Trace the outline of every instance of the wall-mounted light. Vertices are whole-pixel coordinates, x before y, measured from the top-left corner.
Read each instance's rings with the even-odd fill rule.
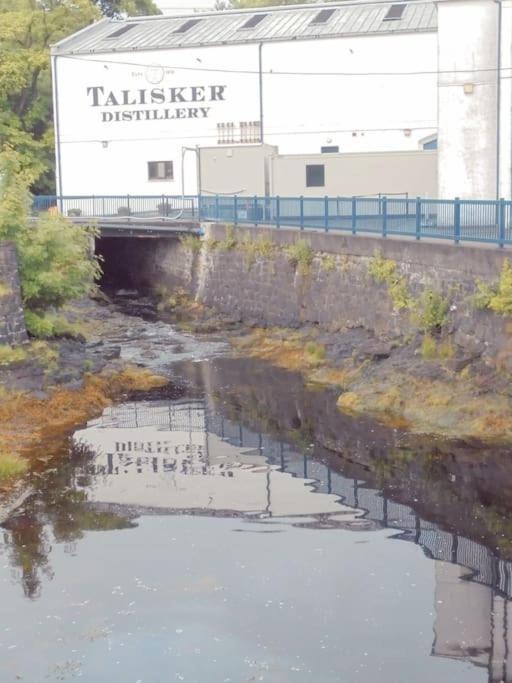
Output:
[[[469,95],[473,94],[474,90],[474,84],[472,83],[465,83],[463,86],[463,90],[464,94]]]
[[[409,137],[411,136],[412,132],[412,130],[410,129],[404,129],[404,136]]]
[[[104,139],[101,143],[103,148],[107,148],[109,144],[109,142],[105,140]]]

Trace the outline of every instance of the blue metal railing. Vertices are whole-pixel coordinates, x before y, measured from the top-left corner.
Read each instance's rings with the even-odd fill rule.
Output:
[[[512,202],[503,200],[445,200],[390,196],[360,197],[278,197],[207,195],[181,197],[165,195],[144,196],[140,195],[112,195],[108,196],[38,196],[33,199],[33,213],[54,209],[73,217],[116,219],[120,217],[150,219],[182,217],[205,221],[229,222],[238,225],[265,225],[277,228],[291,227],[303,230],[342,231],[354,234],[367,233],[384,237],[395,236],[411,237],[418,240],[426,238],[447,239],[456,243],[471,242],[495,244],[501,247],[512,244]]]

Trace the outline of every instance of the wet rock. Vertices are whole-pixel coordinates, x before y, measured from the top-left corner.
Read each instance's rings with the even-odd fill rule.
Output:
[[[361,361],[367,360],[376,361],[382,360],[390,357],[393,349],[392,345],[386,342],[377,340],[373,340],[362,345],[356,350],[355,354],[356,360]]]

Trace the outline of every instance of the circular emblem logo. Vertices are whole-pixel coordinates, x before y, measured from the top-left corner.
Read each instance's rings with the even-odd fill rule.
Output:
[[[161,83],[164,77],[164,71],[163,67],[157,65],[153,65],[146,68],[145,75],[146,80],[151,84],[157,84]]]

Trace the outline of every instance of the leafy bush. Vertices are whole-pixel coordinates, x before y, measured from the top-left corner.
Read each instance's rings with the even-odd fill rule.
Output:
[[[496,284],[487,283],[479,279],[475,280],[476,291],[472,299],[472,303],[475,308],[484,310],[485,309],[491,310],[503,316],[507,316],[512,315],[512,264],[510,260],[506,258],[501,271],[499,280]]]
[[[309,271],[314,258],[314,252],[309,242],[304,239],[299,239],[285,249],[289,262],[298,269],[298,272],[303,275],[307,274]]]
[[[18,456],[0,451],[0,482],[2,482],[21,475],[28,469],[28,465],[27,461],[22,459]]]
[[[54,312],[68,301],[92,293],[95,288],[95,282],[101,273],[98,259],[93,255],[91,239],[97,234],[91,228],[75,226],[57,211],[50,211],[40,214],[37,221],[33,223],[29,222],[30,198],[25,183],[21,175],[18,157],[14,152],[8,150],[0,155],[0,238],[15,240],[17,249],[21,284],[21,293],[29,331],[44,337],[64,333],[61,320]]]
[[[70,208],[67,213],[69,217],[78,217],[82,215],[82,210],[78,208]]]
[[[378,283],[386,283],[388,292],[393,303],[393,308],[398,311],[411,307],[412,301],[408,289],[406,279],[399,274],[397,265],[395,261],[383,257],[382,253],[378,252],[372,258],[368,266],[368,271],[371,277]]]
[[[446,324],[449,307],[449,301],[443,297],[441,293],[432,289],[426,289],[415,307],[415,318],[422,332],[431,333],[438,331]]]
[[[23,302],[26,308],[39,312],[52,307],[60,308],[67,301],[92,293],[95,288],[94,284],[101,272],[98,261],[91,253],[91,240],[95,233],[91,229],[74,226],[61,215],[42,214],[36,225],[31,229],[22,231],[17,240]]]

